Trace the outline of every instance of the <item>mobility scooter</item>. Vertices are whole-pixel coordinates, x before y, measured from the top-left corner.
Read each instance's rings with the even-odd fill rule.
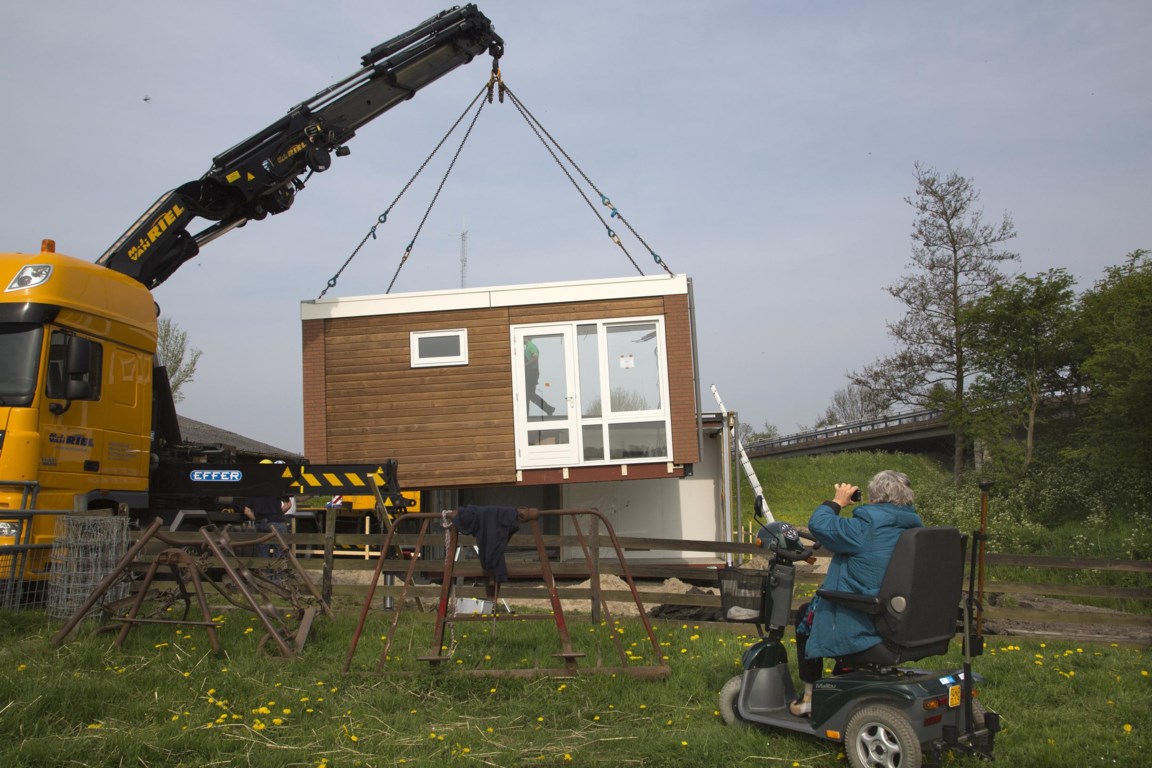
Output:
[[[839,660],[837,667],[853,670],[823,678],[814,685],[810,716],[794,716],[787,705],[796,698],[784,637],[791,615],[797,562],[811,559],[818,544],[806,544],[794,526],[776,521],[763,525],[755,538],[769,559],[767,571],[724,569],[720,578],[722,605],[729,618],[756,622],[762,638],[742,655],[743,672],[729,680],[720,691],[719,710],[727,724],[748,723],[789,730],[843,743],[849,763],[856,768],[921,768],[925,755],[936,766],[950,750],[992,759],[994,738],[1000,727],[1000,717],[976,700],[970,659],[982,651],[982,639],[973,631],[976,600],[970,575],[967,599],[963,593],[966,538],[954,527],[931,527],[906,530],[898,541],[877,596],[818,590],[821,600],[833,600],[871,615],[882,641],[866,651]],[[965,643],[962,668],[931,671],[897,665],[945,653],[959,630]]]

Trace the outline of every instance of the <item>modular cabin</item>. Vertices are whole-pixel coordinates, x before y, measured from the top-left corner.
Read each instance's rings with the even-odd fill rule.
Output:
[[[425,492],[424,511],[474,504],[565,509],[595,508],[607,516],[619,536],[726,541],[729,535],[723,482],[727,442],[718,419],[700,415],[691,279],[681,276],[655,276],[324,299],[301,303],[305,454],[314,462],[337,464],[397,459],[401,486]],[[649,551],[629,553],[629,558],[715,565],[724,557],[705,552]]]

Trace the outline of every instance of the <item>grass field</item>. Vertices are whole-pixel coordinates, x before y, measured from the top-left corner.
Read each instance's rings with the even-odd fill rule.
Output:
[[[144,625],[132,631],[123,649],[88,625],[58,648],[50,641],[61,624],[34,610],[0,615],[0,764],[20,768],[72,766],[153,768],[227,766],[342,768],[346,766],[758,766],[802,768],[846,765],[839,745],[794,734],[725,726],[717,713],[717,692],[739,668],[740,653],[756,639],[737,625],[656,624],[659,653],[672,669],[666,680],[641,682],[626,674],[516,679],[485,674],[492,669],[558,667],[559,642],[553,623],[501,619],[499,623],[458,624],[444,649],[431,649],[431,620],[413,611],[406,611],[383,669],[377,669],[391,614],[374,611],[348,673],[342,673],[359,606],[342,610],[335,621],[318,620],[301,659],[290,662],[259,653],[260,626],[246,613],[220,610],[222,655],[212,654],[202,628]],[[996,751],[998,764],[1020,768],[1146,765],[1152,752],[1152,649],[990,638],[985,654],[976,659],[981,701],[1004,717]],[[911,476],[927,517],[971,530],[973,494],[954,494],[948,475],[928,459],[886,454],[849,454],[841,456],[756,462],[775,517],[801,524],[837,480],[863,484],[879,469],[898,468]],[[612,665],[613,636],[623,644],[632,665],[650,666],[657,661],[639,622],[592,625],[587,618],[568,617],[575,648]],[[923,662],[930,668],[957,668],[962,660],[955,645],[948,656]],[[451,660],[434,670],[416,656],[441,652]],[[982,766],[977,758],[957,757],[947,766]],[[752,496],[746,486],[743,500],[750,514]]]
[[[453,660],[434,671],[418,660],[432,637],[429,617],[407,612],[382,672],[376,667],[390,615],[373,615],[348,674],[340,672],[355,623],[354,611],[317,624],[302,659],[290,663],[257,652],[260,630],[246,613],[221,613],[223,655],[211,655],[203,629],[151,625],[134,629],[123,649],[114,649],[111,635],[81,632],[57,649],[50,641],[60,624],[34,611],[0,615],[0,758],[9,766],[166,766],[522,766],[526,765],[645,766],[833,766],[846,764],[837,744],[800,736],[724,725],[717,714],[717,691],[739,668],[740,653],[755,638],[730,628],[678,623],[655,626],[661,650],[672,672],[664,681],[638,681],[627,675],[519,679],[468,675],[485,669],[560,665],[551,655],[560,648],[553,623],[503,620],[493,629],[489,623],[459,625],[446,652]],[[1152,750],[1150,655],[1147,649],[994,641],[975,667],[988,679],[980,688],[983,702],[1003,715],[1005,728],[997,744],[998,763],[1009,766],[1139,765]],[[596,625],[572,616],[572,639],[592,657],[615,632],[638,665],[653,662],[641,624]],[[931,666],[959,665],[956,650]],[[948,765],[978,765],[980,761],[965,756]]]

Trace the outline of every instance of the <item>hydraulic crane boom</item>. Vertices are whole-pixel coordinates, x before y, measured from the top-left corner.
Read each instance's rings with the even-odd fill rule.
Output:
[[[504,44],[487,17],[472,4],[443,11],[417,27],[372,49],[361,58],[362,69],[294,107],[282,118],[214,158],[207,174],[162,195],[96,262],[127,275],[151,289],[161,284],[184,263],[198,254],[200,247],[234,228],[288,210],[305,182],[300,175],[328,170],[333,154],[344,156],[350,152],[344,144],[354,136],[357,129],[441,77],[486,51],[492,55],[495,72]],[[215,222],[194,234],[188,229],[196,217]]]

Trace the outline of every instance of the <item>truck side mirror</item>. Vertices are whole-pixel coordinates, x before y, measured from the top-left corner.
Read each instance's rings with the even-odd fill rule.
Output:
[[[81,337],[73,336],[69,338],[66,350],[66,374],[70,380],[72,376],[87,374],[90,368],[91,360],[91,341]]]
[[[68,410],[72,400],[91,398],[94,389],[87,377],[90,373],[92,358],[92,342],[87,339],[71,335],[66,341],[62,387],[63,391],[50,393],[50,397],[59,397],[65,400],[66,404],[52,403],[48,409],[57,416]]]

